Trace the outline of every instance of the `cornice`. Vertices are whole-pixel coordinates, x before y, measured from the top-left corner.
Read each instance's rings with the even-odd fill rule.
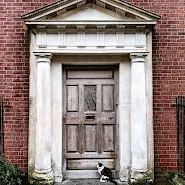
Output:
[[[112,32],[117,32],[121,31],[128,32],[149,32],[156,25],[156,21],[61,21],[48,21],[50,22],[42,21],[28,21],[26,23],[29,29],[34,33],[43,33],[41,32],[49,33],[53,33],[72,32],[76,33],[79,32],[94,32],[103,31],[111,33]]]

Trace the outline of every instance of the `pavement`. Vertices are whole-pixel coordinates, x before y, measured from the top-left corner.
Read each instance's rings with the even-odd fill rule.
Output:
[[[97,179],[90,179],[84,180],[84,179],[82,180],[65,180],[65,181],[61,183],[57,183],[54,185],[114,185],[114,183],[108,182],[101,182]],[[117,185],[128,185],[128,183],[118,181],[118,180],[115,181],[119,184]]]

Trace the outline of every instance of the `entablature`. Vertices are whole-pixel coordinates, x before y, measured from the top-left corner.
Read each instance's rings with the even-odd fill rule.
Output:
[[[43,50],[41,51],[46,51],[55,50],[55,52],[60,51],[68,51],[78,50],[81,52],[86,52],[95,50],[99,51],[103,51],[103,50],[108,52],[109,50],[113,52],[119,51],[123,52],[123,50],[127,51],[128,50],[142,51],[146,51],[146,33],[141,32],[135,33],[126,33],[122,31],[115,32],[109,33],[100,31],[96,33],[89,33],[83,32],[79,31],[81,32],[71,33],[67,33],[63,32],[55,34],[45,33],[40,33],[36,34],[36,50],[38,51]]]

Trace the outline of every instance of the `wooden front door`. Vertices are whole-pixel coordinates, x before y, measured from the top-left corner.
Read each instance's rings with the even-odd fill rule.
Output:
[[[63,119],[64,127],[64,151],[64,165],[66,174],[66,178],[79,178],[90,178],[95,178],[99,176],[97,173],[97,165],[98,161],[112,169],[115,169],[116,161],[116,148],[115,144],[116,140],[116,96],[116,71],[113,66],[105,69],[100,69],[100,67],[92,66],[88,68],[84,66],[79,66],[75,69],[69,66],[66,66],[64,74],[64,115]]]

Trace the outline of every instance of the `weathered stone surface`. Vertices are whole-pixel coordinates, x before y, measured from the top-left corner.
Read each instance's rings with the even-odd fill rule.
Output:
[[[97,179],[90,179],[86,180],[67,180],[61,183],[57,183],[54,185],[114,185],[114,183],[109,182],[103,183],[105,182],[101,182]],[[118,184],[119,185],[128,185],[128,183],[121,182],[116,180],[116,181]]]

